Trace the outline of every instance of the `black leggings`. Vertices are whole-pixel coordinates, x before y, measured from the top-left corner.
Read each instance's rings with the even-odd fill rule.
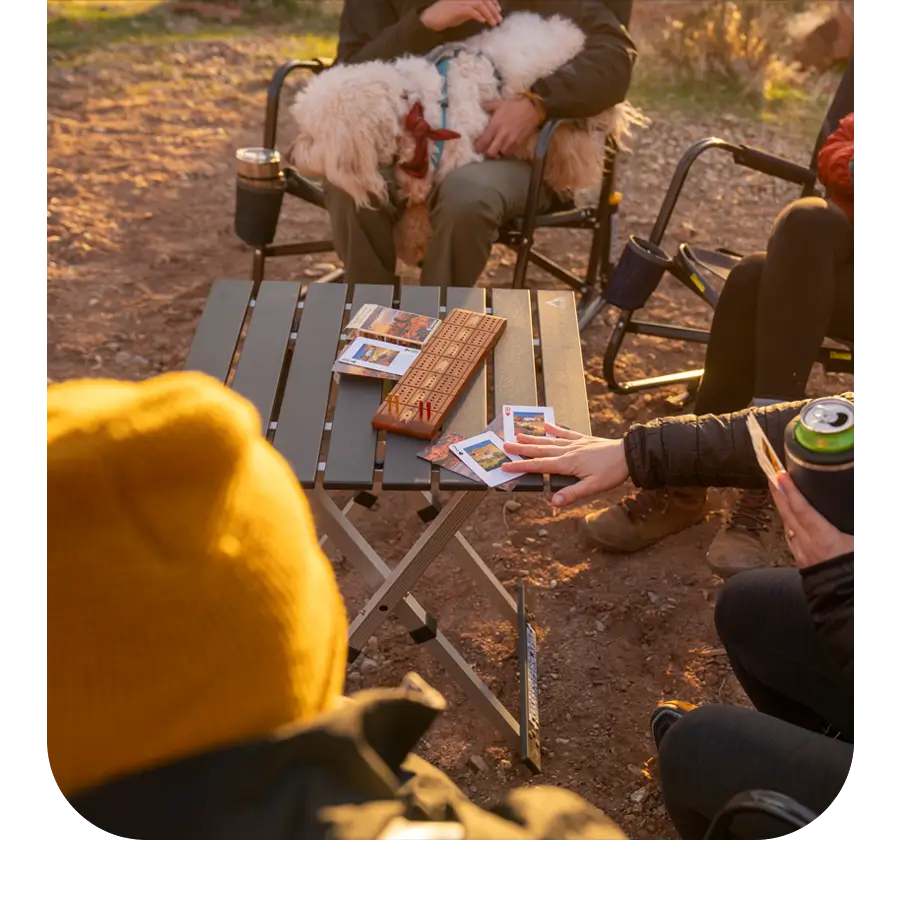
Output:
[[[734,795],[749,789],[778,790],[820,814],[830,805],[844,784],[852,760],[853,688],[833,663],[813,627],[797,570],[769,569],[743,573],[726,581],[716,606],[716,624],[735,673],[757,710],[719,705],[702,706],[677,721],[664,736],[659,751],[660,776],[665,803],[680,837],[687,839],[701,839],[715,816]],[[737,836],[747,838],[774,838],[787,830],[770,820],[746,815],[735,822]],[[826,725],[841,732],[839,740],[821,734]]]
[[[729,275],[716,308],[705,363],[705,372],[695,404],[695,414],[720,414],[748,407],[753,399],[792,400],[804,398],[809,373],[825,337],[853,341],[853,225],[841,210],[819,198],[805,198],[790,204],[775,221],[766,252],[742,258]]]

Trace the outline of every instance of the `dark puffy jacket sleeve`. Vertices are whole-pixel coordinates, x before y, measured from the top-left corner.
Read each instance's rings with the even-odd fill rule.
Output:
[[[626,456],[630,476],[636,486],[647,489],[688,486],[729,487],[756,489],[766,487],[767,479],[757,462],[747,426],[748,415],[754,413],[780,459],[784,459],[784,429],[808,401],[804,400],[718,416],[714,415],[670,417],[631,427],[624,438]],[[841,395],[852,401],[853,393]]]
[[[394,9],[394,3],[386,3],[382,0],[345,0],[341,18],[337,62],[345,64],[394,59],[405,54],[424,55],[439,45],[447,37],[425,28],[419,17],[421,12],[435,0],[423,0],[398,16]]]
[[[585,118],[597,115],[624,100],[630,84],[636,49],[625,28],[605,4],[596,0],[582,0],[577,14],[578,24],[586,34],[586,44],[581,53],[550,76],[535,83],[532,90],[542,98],[547,115],[551,118]],[[555,11],[550,3],[542,12],[548,15]]]
[[[802,585],[809,607],[814,626],[832,658],[849,682],[853,683],[854,653],[853,602],[854,596],[854,557],[852,552],[801,570]]]

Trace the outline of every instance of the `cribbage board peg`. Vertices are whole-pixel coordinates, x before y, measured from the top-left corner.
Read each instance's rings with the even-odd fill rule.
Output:
[[[428,421],[431,421],[431,401],[429,400],[426,405],[427,417]]]
[[[422,400],[420,400],[418,405],[419,407],[419,418],[420,420],[424,420],[424,404]]]

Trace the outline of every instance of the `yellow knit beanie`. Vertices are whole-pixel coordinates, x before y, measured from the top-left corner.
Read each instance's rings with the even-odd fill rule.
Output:
[[[48,388],[48,745],[51,768],[63,793],[69,795],[112,778],[243,739],[259,737],[328,709],[341,692],[346,661],[346,613],[330,567],[318,546],[308,505],[287,463],[264,439],[254,407],[211,379],[195,373],[177,373],[136,384],[107,381],[68,382]]]

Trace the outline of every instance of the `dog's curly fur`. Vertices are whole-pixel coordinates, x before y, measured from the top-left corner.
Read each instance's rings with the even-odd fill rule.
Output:
[[[520,95],[573,59],[584,48],[585,35],[573,21],[561,16],[546,18],[525,11],[511,15],[500,25],[465,41],[447,68],[447,123],[442,122],[443,79],[429,58],[407,56],[393,61],[338,65],[311,79],[290,107],[299,130],[289,156],[301,174],[322,177],[351,196],[359,208],[388,203],[388,186],[383,172],[390,167],[398,198],[406,207],[395,229],[396,252],[404,261],[417,266],[422,259],[431,232],[428,203],[432,190],[450,171],[483,159],[474,146],[490,120],[483,104]],[[569,196],[598,189],[603,178],[605,139],[609,134],[621,141],[635,124],[644,125],[644,116],[625,102],[597,116],[559,127],[548,151],[544,180],[560,195]],[[400,167],[414,157],[415,141],[403,126],[408,112],[416,100],[422,103],[425,118],[434,129],[443,126],[462,135],[446,143],[437,169],[429,162],[427,178],[413,178]],[[532,160],[537,141],[536,134],[513,155]]]

